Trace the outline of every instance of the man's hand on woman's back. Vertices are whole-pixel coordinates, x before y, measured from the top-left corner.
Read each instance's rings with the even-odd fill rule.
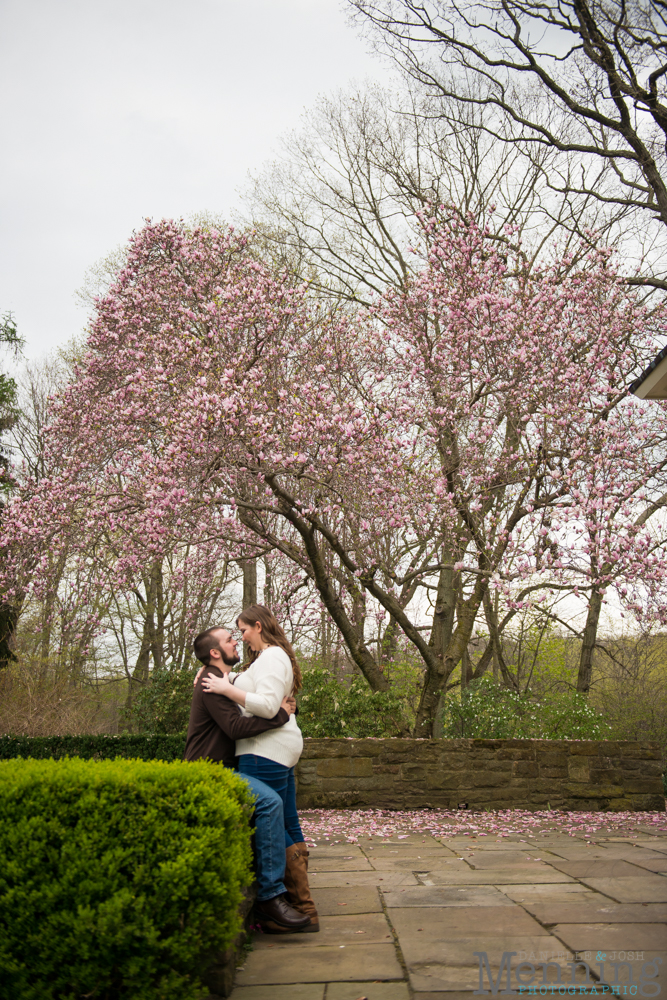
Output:
[[[296,708],[296,703],[295,699],[291,696],[286,696],[283,700],[280,707],[286,711],[290,715],[294,715]]]

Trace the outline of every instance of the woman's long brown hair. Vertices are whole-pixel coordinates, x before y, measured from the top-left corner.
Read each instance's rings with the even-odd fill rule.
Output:
[[[246,624],[254,627],[258,622],[261,626],[261,634],[263,639],[268,645],[281,647],[288,655],[292,664],[294,681],[294,692],[298,692],[302,686],[302,675],[293,647],[287,638],[284,631],[271,611],[263,605],[255,604],[242,611],[236,621],[237,627],[242,620]],[[249,649],[248,654],[250,663],[254,662],[261,652]]]

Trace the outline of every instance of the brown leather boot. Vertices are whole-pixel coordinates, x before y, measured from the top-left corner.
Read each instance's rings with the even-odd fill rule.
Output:
[[[290,905],[282,894],[271,899],[255,903],[254,909],[255,917],[265,932],[272,933],[290,933],[301,931],[308,926],[308,916]]]
[[[310,892],[307,873],[309,852],[304,842],[286,848],[286,867],[284,880],[290,902],[293,907],[300,912],[309,916],[311,922],[299,933],[311,933],[319,931],[319,919],[315,905]]]

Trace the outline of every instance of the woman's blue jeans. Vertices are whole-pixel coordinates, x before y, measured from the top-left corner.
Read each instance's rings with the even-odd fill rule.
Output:
[[[252,754],[243,754],[238,757],[238,770],[243,775],[256,778],[263,782],[278,793],[283,802],[285,829],[285,846],[288,847],[295,843],[304,843],[304,838],[297,813],[294,768],[290,768],[258,755]]]
[[[258,901],[264,901],[285,893],[284,877],[285,865],[284,838],[284,812],[281,799],[277,792],[252,776],[246,774],[245,779],[255,798],[253,821],[256,829],[255,844],[256,866],[256,875],[258,886]]]

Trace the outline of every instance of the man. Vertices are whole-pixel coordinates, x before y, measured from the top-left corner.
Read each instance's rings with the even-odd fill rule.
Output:
[[[285,698],[277,715],[269,720],[253,716],[244,717],[234,703],[223,696],[204,691],[201,683],[203,674],[225,675],[239,660],[235,641],[227,630],[221,627],[213,627],[197,636],[194,642],[194,655],[208,669],[200,671],[195,683],[184,757],[188,761],[204,759],[235,769],[235,741],[284,725],[294,707]],[[283,805],[279,794],[255,777],[243,776],[256,797],[254,818],[256,829],[256,872],[258,891],[254,914],[267,930],[298,931],[309,924],[311,919],[290,906],[284,894],[285,847]]]

